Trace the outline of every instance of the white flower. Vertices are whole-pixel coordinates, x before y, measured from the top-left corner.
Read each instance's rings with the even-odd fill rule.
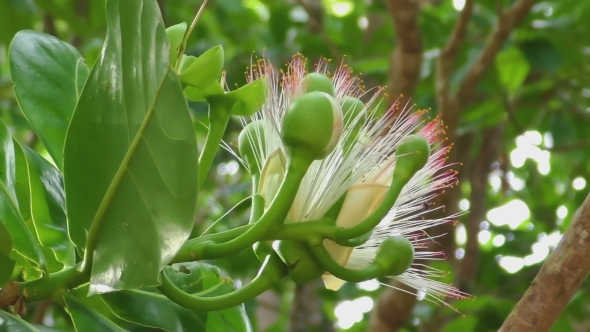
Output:
[[[362,269],[371,264],[382,241],[388,237],[398,235],[407,237],[415,247],[415,258],[413,266],[406,272],[394,278],[416,289],[434,297],[451,296],[460,297],[464,295],[451,286],[428,279],[441,276],[441,272],[423,265],[421,261],[428,259],[439,259],[441,254],[428,251],[427,244],[432,239],[426,235],[426,229],[451,221],[456,215],[441,219],[426,219],[429,204],[443,189],[456,183],[455,172],[445,168],[446,155],[450,147],[440,147],[440,122],[436,120],[424,125],[425,111],[414,111],[396,104],[379,114],[384,89],[365,91],[361,81],[347,66],[341,66],[331,75],[326,69],[327,63],[322,61],[315,66],[315,71],[331,77],[335,90],[335,100],[340,103],[348,96],[366,100],[365,108],[356,117],[345,117],[344,129],[336,148],[322,160],[314,161],[302,181],[298,192],[285,222],[306,222],[322,218],[343,195],[347,195],[336,222],[340,227],[350,227],[359,223],[373,212],[380,204],[390,185],[395,164],[394,151],[403,137],[418,132],[427,138],[436,151],[432,153],[426,166],[416,174],[405,187],[389,213],[376,228],[367,242],[356,248],[342,247],[328,240],[324,242],[326,248],[338,263],[350,269]],[[251,66],[248,77],[250,81],[262,77],[266,78],[268,85],[267,99],[261,110],[249,119],[242,119],[244,126],[250,121],[263,120],[263,131],[258,131],[252,142],[264,142],[255,144],[253,148],[261,176],[258,191],[264,197],[267,204],[272,200],[285,173],[286,153],[280,134],[282,118],[291,103],[305,92],[306,58],[296,54],[285,72],[277,73],[268,60],[263,59]],[[345,282],[327,274],[323,277],[329,289],[338,289]]]

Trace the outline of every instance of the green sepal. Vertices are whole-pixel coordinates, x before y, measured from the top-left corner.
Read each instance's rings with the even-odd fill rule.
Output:
[[[187,22],[183,22],[178,24],[171,26],[166,29],[166,33],[168,38],[170,48],[169,52],[170,66],[174,68],[179,57],[180,48],[182,44],[185,34],[187,30]]]
[[[187,99],[194,102],[206,102],[208,97],[215,96],[223,96],[225,92],[219,82],[220,81],[215,81],[211,83],[211,84],[204,88],[198,88],[190,86],[186,86],[184,89],[184,92]]]
[[[251,116],[261,108],[266,99],[266,95],[267,83],[263,78],[259,78],[235,90],[228,92],[225,96],[234,100],[235,103],[231,110],[232,114],[240,116]]]
[[[325,269],[322,268],[310,254],[303,243],[295,241],[279,241],[281,240],[273,242],[273,248],[289,269],[289,273],[293,281],[297,284],[305,284],[320,277],[325,273]]]
[[[218,45],[208,50],[199,57],[189,56],[183,57],[180,68],[179,75],[181,82],[194,87],[203,89],[207,87],[212,83],[219,79],[223,70],[224,60],[224,51],[222,46]]]
[[[394,236],[383,241],[372,264],[380,269],[384,276],[397,276],[407,271],[411,265],[414,259],[414,249],[412,243],[406,238],[402,236]]]
[[[344,125],[346,129],[345,135],[344,148],[345,153],[347,153],[357,140],[358,133],[362,128],[365,122],[364,119],[359,119],[362,115],[365,109],[365,104],[359,99],[351,96],[347,96],[339,100],[342,109],[344,120]]]

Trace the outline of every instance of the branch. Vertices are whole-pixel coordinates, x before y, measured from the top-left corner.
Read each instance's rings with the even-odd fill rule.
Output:
[[[582,205],[574,215],[571,224],[558,245],[548,258],[524,295],[512,311],[502,326],[499,331],[504,332],[512,331],[527,332],[549,331],[581,284],[590,272],[590,193]]]
[[[394,101],[401,95],[406,95],[399,103],[403,105],[408,101],[409,97],[413,92],[418,82],[422,60],[422,51],[421,34],[418,23],[419,5],[418,1],[408,0],[388,0],[386,3],[394,24],[396,33],[396,47],[391,56],[390,73],[389,77],[390,81],[389,94]]]
[[[411,287],[394,280],[391,286],[399,289],[389,288],[378,299],[376,307],[372,311],[368,331],[373,332],[382,332],[397,331],[403,327],[411,315],[415,304],[417,300],[416,296],[412,292],[416,292]]]
[[[478,235],[481,221],[484,220],[487,210],[486,202],[488,190],[488,177],[491,170],[492,163],[496,160],[502,147],[503,138],[504,122],[496,126],[484,130],[483,137],[479,151],[479,156],[475,159],[470,178],[470,183],[471,191],[470,198],[471,206],[466,226],[467,234],[467,241],[465,251],[464,259],[458,262],[459,268],[456,278],[456,283],[460,290],[465,292],[469,292],[477,274],[478,269],[479,249]]]
[[[535,0],[518,0],[512,7],[500,14],[494,29],[490,36],[486,45],[483,51],[471,68],[457,91],[456,97],[459,101],[464,103],[470,99],[477,85],[482,78],[485,72],[492,63],[494,58],[501,48],[513,29],[521,23],[529,12]]]
[[[311,0],[309,3],[304,0],[296,0],[297,4],[301,6],[307,13],[309,18],[309,29],[313,34],[317,34],[322,40],[326,45],[330,52],[332,57],[339,59],[343,57],[339,51],[337,46],[329,36],[325,33],[324,26],[324,10],[321,3],[317,0]]]
[[[452,68],[453,63],[455,59],[460,46],[466,35],[468,23],[472,13],[474,0],[467,0],[463,9],[461,12],[450,39],[448,43],[441,53],[437,63],[436,72],[436,86],[437,96],[440,98],[450,98],[449,88],[450,78],[449,78]],[[439,101],[439,105],[445,102],[443,101]]]

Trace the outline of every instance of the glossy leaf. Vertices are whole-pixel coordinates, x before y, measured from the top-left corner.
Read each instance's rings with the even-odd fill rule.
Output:
[[[58,167],[62,168],[64,142],[68,125],[88,73],[88,68],[80,54],[73,46],[62,41],[51,35],[33,31],[19,31],[14,38],[9,49],[11,76],[15,84],[14,89],[17,100],[27,120],[45,146]]]
[[[65,302],[73,323],[77,331],[84,332],[91,332],[124,331],[123,329],[100,314],[92,308],[84,304],[73,296],[66,293],[64,297]]]
[[[498,75],[498,78],[503,87],[505,87],[508,92],[513,93],[522,85],[530,70],[530,66],[529,63],[521,51],[516,47],[511,47],[497,54],[495,60],[495,64]]]
[[[0,332],[57,332],[58,330],[51,328],[34,324],[29,323],[17,316],[9,313],[5,311],[0,311]]]
[[[12,138],[9,133],[7,128],[1,120],[0,123],[0,220],[7,228],[13,241],[13,249],[32,262],[39,269],[45,270],[45,260],[40,248],[33,235],[29,230],[26,225],[19,210],[15,189],[16,184],[15,165],[15,151]]]
[[[0,223],[0,288],[4,286],[10,279],[16,262],[10,258],[10,255],[12,247],[12,240],[9,233],[4,224]]]
[[[218,45],[208,50],[198,57],[190,56],[184,56],[182,60],[181,67],[179,73],[180,79],[182,82],[194,87],[202,89],[208,87],[213,82],[219,79],[223,70],[224,58],[224,50],[222,46]]]
[[[159,285],[158,273],[172,258],[191,232],[196,212],[197,182],[197,143],[188,108],[177,76],[168,64],[168,42],[156,1],[123,1],[109,0],[107,4],[108,33],[100,59],[90,74],[72,119],[66,139],[64,171],[69,233],[71,239],[80,250],[85,250],[87,238],[97,241],[93,253],[90,293],[101,293],[114,290],[131,289]]]
[[[135,291],[121,291],[102,295],[102,297],[116,315],[121,318],[140,325],[165,329],[167,331],[252,331],[251,327],[243,306],[239,306],[221,311],[206,312],[198,313],[173,303],[163,295],[151,292]],[[212,296],[226,294],[236,289],[230,279],[221,276],[219,268],[203,263],[194,262],[185,264],[176,264],[165,269],[166,273],[174,284],[188,293]]]
[[[65,195],[63,187],[63,179],[61,173],[51,164],[35,151],[27,146],[23,145],[22,147],[28,163],[29,181],[31,196],[30,202],[32,219],[41,245],[50,249],[54,252],[57,260],[65,266],[73,266],[75,263],[75,250],[73,245],[70,241],[67,232],[67,222],[65,208]]]

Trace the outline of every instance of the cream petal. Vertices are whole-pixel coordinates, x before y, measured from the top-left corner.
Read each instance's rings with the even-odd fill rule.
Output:
[[[346,281],[337,278],[330,274],[325,274],[321,276],[326,288],[334,291],[338,291],[346,282]]]
[[[270,205],[276,194],[286,171],[286,158],[281,149],[276,149],[268,155],[263,167],[258,188],[258,192],[264,199],[266,208]]]

